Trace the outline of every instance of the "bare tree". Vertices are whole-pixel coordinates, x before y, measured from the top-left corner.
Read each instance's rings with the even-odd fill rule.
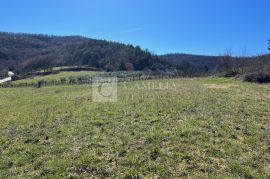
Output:
[[[270,38],[268,42],[268,48],[270,52]]]
[[[232,53],[231,52],[228,48],[226,51],[225,49],[225,52],[223,56],[221,56],[221,57],[218,61],[218,71],[223,71],[225,72],[232,71],[233,67]]]
[[[255,72],[259,73],[263,73],[267,71],[266,69],[267,65],[267,56],[265,55],[259,55],[258,58],[256,65],[257,67],[257,71]]]

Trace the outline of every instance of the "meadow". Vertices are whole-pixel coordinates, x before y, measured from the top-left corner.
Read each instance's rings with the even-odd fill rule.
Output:
[[[59,81],[59,80],[73,77],[86,76],[93,76],[99,73],[100,72],[83,71],[79,71],[81,72],[63,72],[51,75],[42,76],[38,76],[31,78],[29,78],[21,80],[16,81],[12,82],[15,84],[30,83],[37,83],[39,81],[50,81],[54,80]]]
[[[122,82],[118,82],[118,101],[114,103],[98,103],[93,101],[91,84],[54,86],[38,88],[31,87],[25,88],[0,88],[0,178],[152,178],[156,177],[171,178],[197,178],[201,177],[220,178],[270,178],[270,85],[265,85],[245,83],[228,78],[209,78],[183,78]]]

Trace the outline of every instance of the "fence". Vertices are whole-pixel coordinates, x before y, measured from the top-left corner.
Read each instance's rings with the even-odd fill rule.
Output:
[[[30,87],[35,87],[37,88],[49,86],[72,85],[74,85],[92,84],[94,78],[97,77],[117,77],[119,82],[128,82],[133,81],[148,80],[161,79],[165,79],[181,77],[187,77],[182,74],[178,72],[108,72],[104,73],[100,73],[97,75],[91,76],[85,75],[87,76],[81,76],[62,78],[55,80],[43,80],[35,82],[21,82],[15,83],[11,82],[2,84],[0,84],[0,87],[5,88],[11,88]]]

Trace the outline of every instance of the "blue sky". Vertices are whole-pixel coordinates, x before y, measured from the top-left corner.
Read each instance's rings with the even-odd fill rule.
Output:
[[[62,35],[81,35],[93,38],[104,39],[137,45],[147,49],[157,54],[162,54],[174,52],[184,53],[218,55],[222,54],[226,49],[230,49],[235,55],[239,55],[243,54],[254,55],[267,52],[267,41],[270,37],[270,0],[0,0],[0,31],[35,33]]]

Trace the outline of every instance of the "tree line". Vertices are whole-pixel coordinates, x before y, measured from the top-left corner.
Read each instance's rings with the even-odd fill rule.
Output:
[[[231,53],[226,53],[225,55],[220,58],[219,58],[216,71],[217,72],[229,77],[232,76],[237,76],[241,77],[243,81],[258,82],[270,82],[270,54],[264,54],[252,57],[241,57],[243,58],[236,57],[232,57]],[[268,40],[268,48],[270,52],[270,40]]]
[[[150,53],[149,51],[138,46],[128,45],[120,43],[103,40],[99,40],[76,36],[64,36],[62,37],[46,35],[42,35],[7,33],[0,33],[0,72],[4,73],[10,68],[18,74],[23,74],[44,69],[49,69],[56,66],[89,66],[106,71],[122,71],[155,70],[159,69],[161,70],[169,68],[171,65],[157,56]]]
[[[166,71],[176,71],[183,76],[189,77],[196,76],[205,76],[214,75],[233,76],[251,74],[263,74],[268,75],[270,71],[269,55],[261,55],[254,57],[234,57],[228,52],[221,56],[204,56],[181,54],[172,54],[160,56],[152,54],[146,49],[128,44],[124,44],[110,41],[93,39],[79,36],[57,36],[33,34],[15,33],[0,33],[0,75],[4,76],[7,70],[13,70],[17,74],[23,75],[41,70],[49,72],[54,68],[51,67],[68,66],[91,67],[94,69],[111,72],[114,71],[155,71],[159,72]],[[270,39],[268,43],[270,51]]]

